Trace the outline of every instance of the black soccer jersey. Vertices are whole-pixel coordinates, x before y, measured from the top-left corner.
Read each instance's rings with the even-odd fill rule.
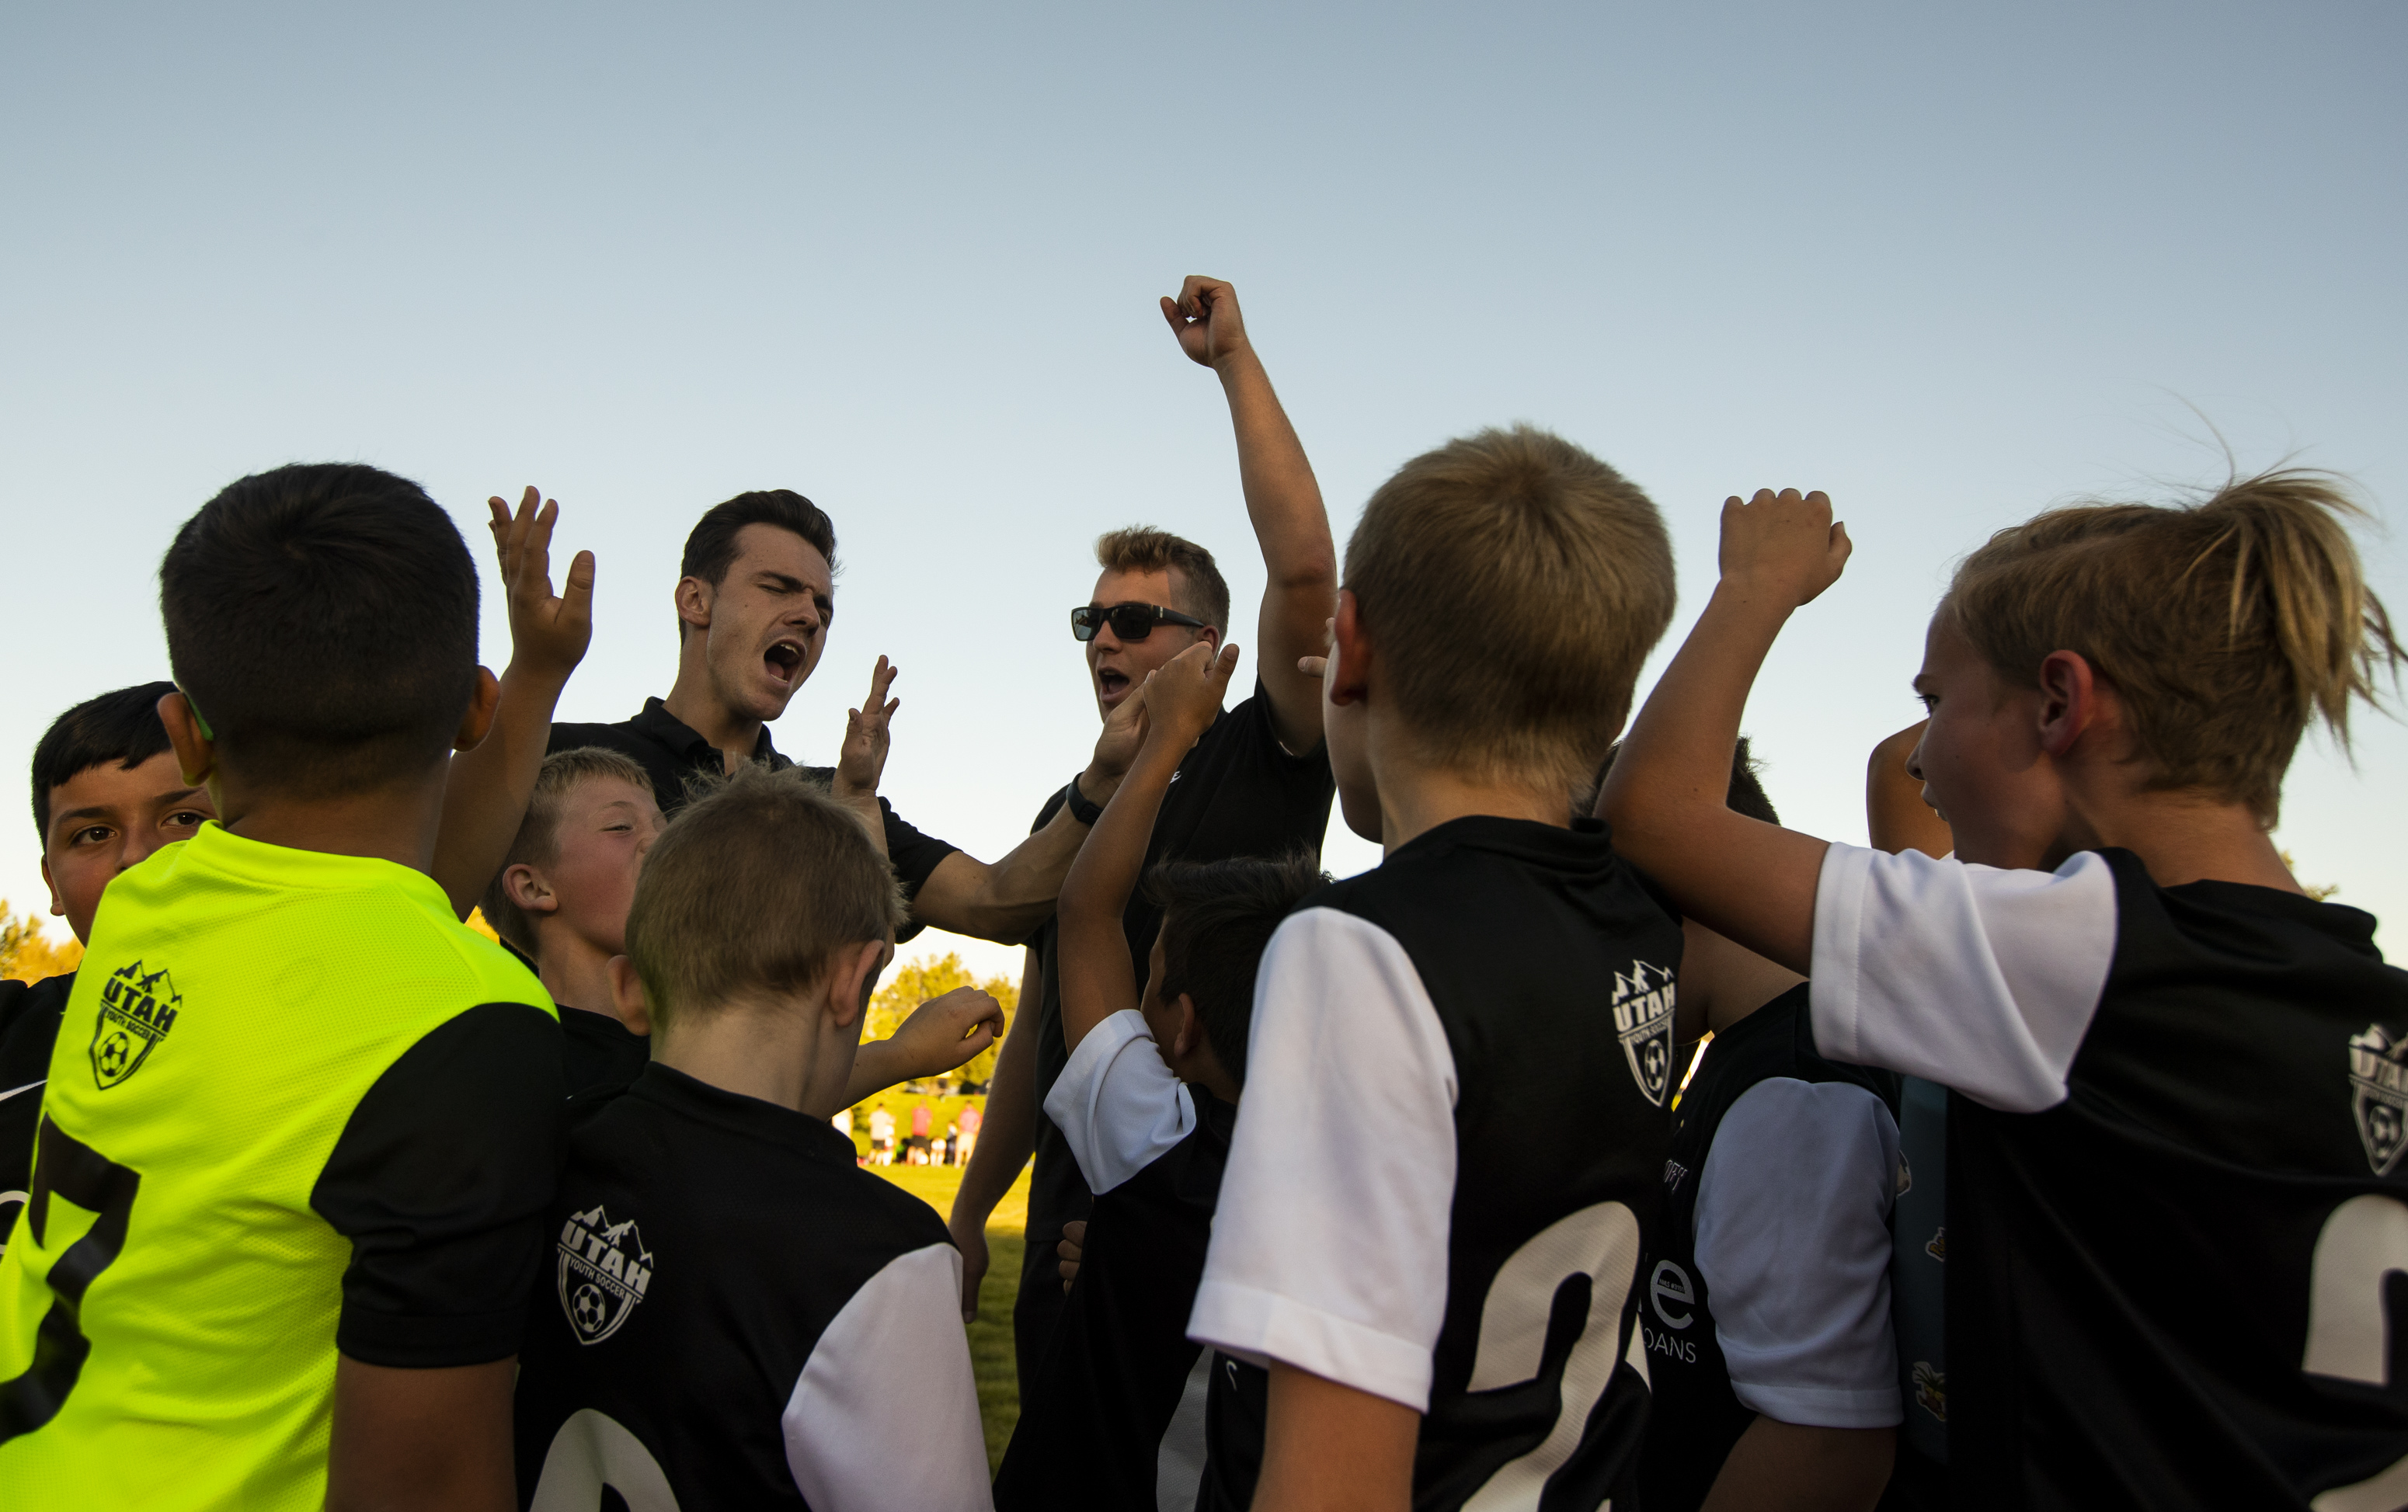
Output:
[[[1890,1316],[1891,1208],[1899,1176],[1894,1076],[1828,1062],[1814,1052],[1804,983],[1715,1034],[1674,1116],[1662,1215],[1641,1266],[1645,1297],[1639,1311],[1654,1400],[1640,1480],[1646,1512],[1692,1512],[1704,1502],[1732,1448],[1759,1413],[1808,1427],[1881,1428],[1899,1420]]]
[[[2395,1507],[2408,1503],[2408,1334],[2386,1321],[2408,1298],[2396,1273],[2408,1269],[2408,975],[2382,963],[2368,914],[2284,892],[2216,880],[2160,889],[2133,854],[2114,849],[2075,855],[2053,876],[1832,847],[1821,872],[1814,925],[1813,1012],[1822,1051],[1949,1084],[1947,1454],[1955,1504],[1967,1507]]]
[[[1145,863],[1168,860],[1205,862],[1240,857],[1276,857],[1299,849],[1319,854],[1336,786],[1323,748],[1292,755],[1279,743],[1268,699],[1258,682],[1252,696],[1223,712],[1186,755],[1161,806],[1151,837]],[[1042,1107],[1069,1057],[1061,1029],[1056,922],[1050,918],[1031,942],[1039,966],[1037,1081],[1038,1113],[1023,1277],[1014,1314],[1015,1340],[1025,1408],[1036,1376],[1039,1357],[1064,1301],[1052,1257],[1065,1222],[1087,1217],[1093,1197],[1062,1134]],[[1146,961],[1160,925],[1161,911],[1140,892],[1127,905],[1124,923],[1133,961]],[[1043,828],[1064,801],[1058,791],[1044,805],[1031,829]]]
[[[563,1045],[564,1084],[572,1094],[595,1087],[623,1087],[633,1081],[649,1061],[650,1036],[633,1034],[613,1015],[559,1005]]]
[[[1095,1199],[1078,1276],[1041,1357],[1037,1390],[1019,1419],[994,1488],[998,1512],[1045,1512],[1072,1507],[1115,1512],[1192,1512],[1203,1469],[1206,1397],[1211,1353],[1187,1340],[1187,1323],[1202,1265],[1237,1109],[1191,1085],[1197,1122],[1185,1139]]]
[[[1589,820],[1573,828],[1473,816],[1438,826],[1391,853],[1378,869],[1318,892],[1273,935],[1258,975],[1248,1079],[1190,1334],[1254,1363],[1276,1360],[1422,1411],[1413,1500],[1426,1512],[1450,1512],[1469,1503],[1591,1508],[1631,1493],[1646,1410],[1645,1361],[1632,1323],[1641,1234],[1660,1205],[1681,930]]]
[[[982,1432],[958,1302],[960,1261],[932,1208],[855,1164],[851,1143],[822,1120],[707,1085],[654,1062],[626,1089],[585,1093],[571,1103],[570,1155],[553,1216],[552,1262],[532,1301],[515,1405],[521,1505],[552,1509],[808,1506],[825,1512],[980,1508],[989,1505]]]
[[[0,978],[0,1252],[4,1252],[8,1231],[24,1205],[31,1188],[33,1159],[43,1093],[63,1014],[75,979],[74,972],[31,983]]]

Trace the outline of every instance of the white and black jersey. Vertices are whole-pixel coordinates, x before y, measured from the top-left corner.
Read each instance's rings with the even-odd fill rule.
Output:
[[[1241,857],[1275,858],[1300,849],[1319,854],[1336,786],[1323,746],[1299,755],[1286,750],[1279,740],[1268,698],[1257,681],[1253,695],[1221,713],[1183,759],[1160,807],[1148,845],[1146,865],[1167,861],[1208,862]],[[1065,1300],[1055,1269],[1054,1249],[1067,1221],[1088,1218],[1093,1195],[1059,1127],[1043,1108],[1069,1057],[1060,1025],[1058,923],[1050,918],[1030,941],[1038,968],[1036,1068],[1037,1118],[1023,1277],[1014,1312],[1015,1342],[1024,1411],[1038,1389],[1036,1364]],[[1163,912],[1140,891],[1125,907],[1125,934],[1134,962],[1147,961]],[[1045,827],[1065,801],[1058,791],[1040,808],[1031,831]]]
[[[1281,1362],[1423,1412],[1414,1473],[1415,1506],[1440,1512],[1474,1504],[1592,1508],[1630,1492],[1647,1409],[1644,1357],[1632,1325],[1641,1234],[1660,1205],[1681,928],[1612,849],[1602,825],[1586,820],[1573,829],[1480,815],[1446,822],[1396,849],[1376,870],[1316,892],[1272,936],[1257,978],[1248,1079],[1190,1334],[1251,1362]]]
[[[1953,1088],[1948,1135],[1948,1462],[1955,1504],[1968,1507],[2396,1507],[2408,1503],[2408,1330],[2386,1326],[2408,1295],[2408,975],[2381,962],[2371,915],[2285,892],[2213,879],[2160,889],[2129,851],[2080,852],[2051,875],[1832,846],[1820,873],[1813,945],[1813,1014],[1823,1054],[1918,1075]]]
[[[1078,1275],[1039,1359],[1033,1391],[1020,1416],[994,1487],[998,1512],[1046,1512],[1071,1507],[1106,1512],[1192,1512],[1197,1505],[1205,1451],[1206,1397],[1212,1353],[1187,1340],[1187,1323],[1210,1234],[1237,1109],[1202,1088],[1181,1083],[1163,1061],[1140,1013],[1126,1009],[1108,1017],[1081,1041],[1048,1099],[1047,1112],[1068,1141],[1095,1196]]]
[[[549,1512],[807,1505],[820,1512],[978,1509],[990,1505],[981,1424],[959,1304],[960,1259],[932,1208],[855,1164],[852,1144],[823,1120],[710,1086],[653,1062],[626,1088],[591,1091],[572,1100],[568,1160],[552,1216],[551,1260],[531,1304],[515,1405],[521,1505]]]
[[[1896,1425],[1901,1417],[1891,1316],[1892,1207],[1900,1174],[1893,1075],[1826,1061],[1813,1049],[1808,986],[1801,983],[1714,1035],[1674,1115],[1662,1214],[1643,1262],[1641,1320],[1654,1404],[1640,1479],[1647,1512],[1692,1512],[1703,1503],[1735,1444],[1758,1415],[1810,1428],[1875,1429]]]

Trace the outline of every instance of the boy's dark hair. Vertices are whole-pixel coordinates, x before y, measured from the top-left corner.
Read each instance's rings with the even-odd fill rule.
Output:
[[[687,537],[681,564],[681,578],[696,578],[718,588],[738,556],[737,536],[746,525],[766,524],[790,531],[818,549],[826,560],[832,576],[838,567],[836,537],[831,519],[808,498],[787,489],[745,492],[710,508]],[[686,629],[680,620],[681,642]]]
[[[1300,849],[1278,859],[1237,858],[1200,863],[1164,863],[1146,876],[1145,897],[1165,910],[1162,930],[1164,972],[1157,994],[1167,1004],[1185,993],[1195,1005],[1210,1048],[1234,1081],[1244,1080],[1255,977],[1261,957],[1273,933],[1301,899],[1328,881],[1312,852]]]
[[[1757,776],[1760,764],[1752,754],[1750,737],[1743,735],[1738,738],[1734,750],[1730,779],[1727,793],[1727,807],[1739,814],[1777,826],[1781,821]],[[1587,814],[1594,809],[1595,802],[1620,750],[1621,742],[1613,744],[1598,768],[1587,799],[1578,806],[1577,813]]]
[[[83,702],[62,713],[49,727],[35,748],[31,769],[32,801],[38,836],[47,847],[51,792],[84,771],[113,762],[130,771],[170,749],[165,729],[155,709],[160,699],[176,689],[174,683],[162,680],[112,691]]]
[[[421,773],[448,751],[477,688],[479,580],[469,551],[449,516],[415,483],[365,464],[293,464],[236,480],[183,524],[161,563],[161,600],[172,670],[228,763],[299,796],[330,797],[371,789]]]

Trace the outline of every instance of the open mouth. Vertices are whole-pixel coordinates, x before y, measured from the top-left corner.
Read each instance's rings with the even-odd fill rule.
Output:
[[[765,663],[771,676],[781,684],[792,686],[799,675],[805,660],[805,650],[800,643],[790,639],[781,639],[768,648],[765,654]]]
[[[1114,699],[1126,691],[1132,681],[1126,674],[1115,668],[1105,667],[1097,670],[1096,680],[1099,692],[1105,699]]]

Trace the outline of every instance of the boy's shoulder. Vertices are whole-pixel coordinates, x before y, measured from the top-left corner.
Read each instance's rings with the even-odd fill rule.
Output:
[[[1326,885],[1299,902],[1296,913],[1321,906],[1351,914],[1400,934],[1408,927],[1418,936],[1466,934],[1509,939],[1577,928],[1654,934],[1679,921],[1649,882],[1614,850],[1602,825],[1586,820],[1569,828],[1494,816],[1470,816],[1440,825],[1396,850],[1371,870]]]

